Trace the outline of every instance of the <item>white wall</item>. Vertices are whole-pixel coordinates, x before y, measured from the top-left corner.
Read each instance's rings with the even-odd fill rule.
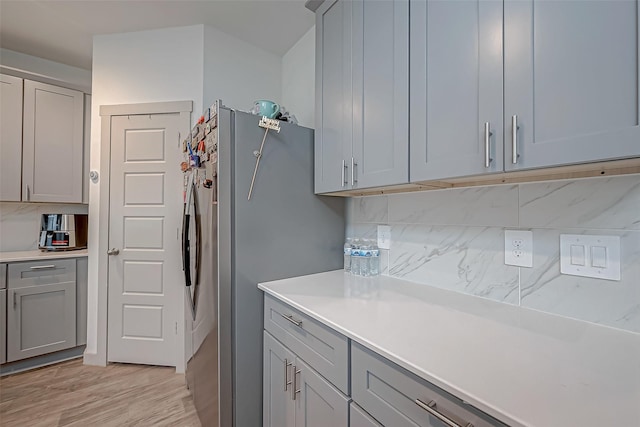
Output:
[[[213,104],[216,99],[222,99],[224,105],[244,111],[249,111],[253,105],[253,101],[260,99],[267,99],[277,102],[281,102],[281,77],[282,69],[281,58],[222,32],[210,26],[204,26],[204,96],[205,108]],[[200,115],[201,110],[194,110],[195,114]]]
[[[78,68],[22,53],[13,51],[6,49],[0,49],[0,70],[4,73],[10,74],[43,82],[68,87],[90,93],[91,89],[91,71]]]
[[[220,98],[227,106],[247,110],[251,108],[253,100],[263,98],[278,100],[281,93],[281,58],[261,50],[207,26],[200,25],[129,33],[95,36],[93,48],[93,75],[91,143],[91,169],[100,172],[101,130],[100,106],[107,105],[193,100],[192,124],[205,108]],[[87,346],[84,361],[98,363],[105,355],[99,355],[98,334],[106,327],[98,313],[98,294],[99,232],[101,228],[108,227],[108,218],[101,217],[100,206],[101,183],[90,185],[89,222],[89,262]],[[176,168],[182,159],[175,159]]]
[[[290,112],[296,116],[300,125],[308,127],[315,128],[315,25],[282,57],[282,103]]]

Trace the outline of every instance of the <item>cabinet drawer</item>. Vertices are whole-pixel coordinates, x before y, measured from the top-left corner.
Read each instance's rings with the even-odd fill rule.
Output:
[[[376,421],[365,411],[352,401],[350,407],[350,420],[349,427],[381,427],[383,426]]]
[[[419,400],[425,406],[433,402],[432,407],[438,413],[454,422],[464,426],[470,423],[475,427],[506,426],[504,424],[439,388],[365,348],[356,343],[352,343],[351,351],[352,361],[351,370],[352,398],[368,413],[384,425],[398,427],[433,426],[445,425],[420,405]]]
[[[8,288],[13,289],[31,286],[35,286],[76,281],[76,259],[62,259],[60,260],[53,260],[13,263],[8,265]]]
[[[0,289],[6,289],[7,271],[7,265],[5,264],[0,264]]]
[[[281,303],[269,295],[265,295],[264,325],[265,329],[319,373],[345,394],[349,394],[348,364],[349,360],[348,349],[348,338],[338,333],[285,304]]]

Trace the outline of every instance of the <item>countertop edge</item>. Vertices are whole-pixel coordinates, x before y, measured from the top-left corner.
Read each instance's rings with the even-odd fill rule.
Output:
[[[291,306],[305,314],[347,337],[368,349],[378,354],[423,379],[430,382],[491,416],[513,427],[527,427],[530,426],[502,409],[499,409],[477,397],[453,385],[441,378],[408,362],[404,359],[397,356],[390,351],[376,344],[325,318],[271,289],[266,285],[259,283],[258,288],[267,294]]]
[[[83,258],[88,256],[88,249],[82,250],[61,251],[57,252],[52,251],[48,252],[44,252],[39,250],[25,251],[0,252],[0,263],[6,263],[30,261],[58,259]]]

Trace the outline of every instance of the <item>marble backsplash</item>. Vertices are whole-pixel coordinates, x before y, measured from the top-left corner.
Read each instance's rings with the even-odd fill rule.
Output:
[[[32,203],[8,202],[0,202],[0,252],[36,250],[40,228],[42,214],[49,213],[88,214],[88,205],[72,204]]]
[[[375,238],[378,224],[391,225],[391,249],[382,251],[381,264],[382,274],[525,307],[640,333],[640,174],[616,177],[603,177],[574,180],[430,191],[382,196],[351,198],[348,203],[347,236]],[[588,234],[621,236],[621,281],[612,281],[560,274],[559,234]],[[516,267],[504,265],[504,229],[524,229],[533,231],[533,268]]]

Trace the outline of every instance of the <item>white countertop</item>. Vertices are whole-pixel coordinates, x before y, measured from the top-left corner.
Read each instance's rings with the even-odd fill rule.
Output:
[[[551,427],[556,426],[619,426],[623,427],[640,426],[640,334],[633,333],[561,317],[384,276],[368,279],[351,276],[339,271],[318,274],[258,284],[260,289],[312,317],[493,416],[513,426]]]
[[[88,254],[88,250],[85,249],[81,250],[57,251],[49,251],[45,252],[38,250],[11,252],[0,252],[0,262],[4,263],[26,261],[43,260],[52,259],[75,258],[86,257]]]

